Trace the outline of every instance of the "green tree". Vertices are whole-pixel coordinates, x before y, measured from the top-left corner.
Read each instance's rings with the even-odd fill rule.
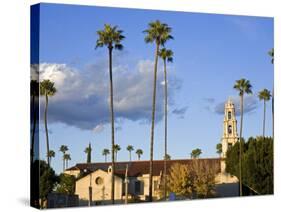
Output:
[[[122,150],[121,149],[121,147],[117,144],[115,144],[113,149],[113,153],[114,151],[116,161],[117,161],[117,157],[118,151]]]
[[[165,117],[165,128],[164,132],[165,140],[164,147],[164,194],[168,193],[167,192],[167,182],[166,184],[167,178],[167,157],[166,158],[165,156],[167,156],[167,118],[168,108],[167,109],[168,103],[168,93],[167,76],[166,63],[169,62],[173,62],[173,51],[165,48],[162,48],[159,53],[160,58],[162,58],[164,66],[164,83],[165,81],[164,89],[165,99],[164,97],[165,113],[164,111]],[[163,198],[166,199],[166,198],[167,197]]]
[[[47,157],[49,158],[50,162],[50,167],[51,165],[51,159],[55,157],[55,152],[53,150],[49,150]]]
[[[91,163],[91,154],[92,150],[91,145],[89,142],[89,146],[85,148],[84,152],[86,153],[87,157],[87,163]]]
[[[141,149],[137,149],[136,152],[138,159],[139,160],[140,160],[142,153],[143,155],[143,150]]]
[[[71,158],[70,154],[64,154],[64,158],[66,165],[66,170],[68,167],[68,161],[72,159]]]
[[[198,148],[197,148],[193,150],[192,150],[191,154],[191,158],[195,159],[200,158],[198,157],[202,154],[202,150]]]
[[[58,180],[53,169],[44,161],[40,161],[40,170],[39,175],[40,173],[39,182],[39,190],[40,204],[40,208],[44,208],[46,204],[45,203],[47,202],[47,198],[48,194],[52,192],[54,188],[54,187]]]
[[[273,79],[273,83],[272,96],[272,136],[274,140],[274,81]],[[274,64],[274,48],[272,48],[268,53],[271,58],[271,63]]]
[[[112,143],[111,148],[111,152],[114,152],[115,139],[114,136],[114,114],[113,93],[113,89],[112,68],[112,53],[113,49],[119,50],[123,50],[123,46],[121,43],[125,36],[123,36],[123,31],[119,30],[117,26],[112,26],[108,24],[105,24],[103,30],[101,30],[97,31],[98,38],[96,42],[96,48],[102,47],[106,46],[108,48],[109,58],[109,63],[110,93],[110,101],[111,123],[111,139]],[[114,204],[115,182],[114,178],[115,166],[115,161],[114,154],[112,154],[112,159],[111,190],[111,198],[112,204]]]
[[[263,121],[263,137],[265,137],[265,128],[266,112],[266,101],[269,101],[271,97],[270,91],[266,89],[263,89],[263,90],[259,92],[258,96],[261,101],[263,101],[264,105]]]
[[[54,85],[54,82],[52,82],[49,80],[42,80],[44,81],[40,82],[40,95],[45,96],[45,105],[44,120],[45,124],[46,140],[46,146],[47,154],[49,151],[49,141],[48,132],[47,119],[48,103],[49,99],[48,101],[49,96],[54,96],[57,91]],[[48,165],[50,164],[49,157],[47,157],[47,161]]]
[[[107,162],[107,155],[110,154],[110,150],[108,149],[103,149],[102,154],[105,158],[105,162]]]
[[[242,138],[243,159],[242,174],[243,184],[258,194],[273,194],[273,139],[269,137],[255,137],[257,138],[250,137],[246,143]],[[232,175],[239,176],[239,167],[238,163],[239,159],[239,146],[238,141],[233,147],[228,150],[226,160],[226,171]]]
[[[129,145],[127,146],[127,150],[129,153],[129,159],[131,162],[131,153],[134,149],[135,148],[131,145]]]
[[[216,152],[219,156],[219,158],[222,152],[222,145],[223,144],[219,143],[216,145],[216,149],[217,151]]]
[[[153,88],[152,109],[152,117],[151,128],[150,149],[150,157],[149,176],[149,200],[151,203],[152,199],[152,184],[153,162],[153,156],[154,134],[154,128],[155,116],[156,94],[157,72],[159,50],[160,46],[164,46],[167,41],[174,38],[171,35],[171,27],[164,23],[162,23],[158,20],[157,20],[153,22],[150,22],[148,28],[143,32],[146,34],[145,38],[145,42],[148,43],[155,43],[156,45],[155,53],[154,70],[154,79]]]
[[[68,150],[68,147],[65,145],[61,145],[60,149],[58,150],[63,153],[63,158],[62,156],[63,164],[63,172],[65,169],[65,155]]]
[[[252,86],[250,83],[250,81],[243,78],[241,79],[236,81],[234,88],[235,89],[239,92],[240,100],[240,117],[241,115],[240,124],[240,132],[239,143],[241,144],[242,133],[243,125],[243,116],[244,104],[243,106],[244,100],[244,94],[251,94],[252,92]],[[240,144],[240,149],[239,153],[240,153],[239,157],[240,171],[239,177],[240,187],[239,185],[240,191],[240,196],[242,196],[243,195],[242,190],[242,151],[242,147]]]
[[[61,174],[59,177],[59,183],[56,188],[56,192],[65,194],[70,195],[76,194],[75,193],[75,177],[71,175],[65,174]]]

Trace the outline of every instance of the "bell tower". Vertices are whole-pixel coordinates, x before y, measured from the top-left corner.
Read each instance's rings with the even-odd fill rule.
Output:
[[[229,98],[227,102],[225,104],[224,114],[223,129],[223,135],[221,140],[222,146],[222,152],[221,157],[224,158],[226,157],[227,150],[232,146],[238,141],[237,126],[237,121],[235,115],[235,109],[234,104],[230,98]]]

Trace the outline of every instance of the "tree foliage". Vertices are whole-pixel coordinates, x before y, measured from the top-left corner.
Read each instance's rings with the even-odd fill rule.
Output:
[[[65,174],[61,174],[59,177],[59,183],[56,188],[56,192],[65,194],[70,195],[74,194],[75,192],[75,177],[71,175]]]
[[[55,171],[50,167],[48,165],[45,161],[40,161],[40,169],[39,191],[39,196],[41,200],[41,202],[43,202],[48,199],[47,198],[48,194],[52,192],[54,188],[55,184],[58,180],[57,176],[55,175]],[[41,203],[41,207],[42,209],[42,205]]]
[[[242,159],[242,180],[244,185],[254,190],[259,194],[273,194],[273,139],[270,137],[255,137],[257,138],[250,137],[247,142],[242,141],[243,156]],[[226,165],[226,171],[233,175],[237,176],[239,179],[239,167],[238,163],[239,157],[239,146],[238,142],[227,152]]]
[[[178,196],[190,198],[206,198],[213,197],[215,193],[214,194],[215,182],[215,177],[217,168],[207,162],[195,160],[190,164],[188,165],[176,163],[170,168],[167,180],[168,191],[174,193]]]

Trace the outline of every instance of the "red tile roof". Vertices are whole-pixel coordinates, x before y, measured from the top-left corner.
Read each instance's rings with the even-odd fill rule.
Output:
[[[115,165],[115,174],[119,176],[125,176],[126,166],[128,163],[128,175],[129,177],[133,177],[140,176],[145,174],[149,174],[149,167],[150,161],[125,161],[121,162],[116,162]],[[78,170],[83,171],[85,170],[93,172],[99,169],[106,171],[109,169],[107,168],[111,165],[111,161],[106,163],[79,163],[72,167],[66,170],[66,171],[71,170]],[[215,168],[217,172],[220,172],[220,163],[221,159],[219,158],[207,158],[203,159],[197,159],[200,163],[202,162],[206,162],[211,166]],[[163,172],[164,168],[164,160],[154,160],[153,163],[153,176],[159,176],[161,171]],[[173,164],[177,163],[184,164],[190,164],[192,161],[192,159],[179,159],[177,160],[167,160],[167,171]]]

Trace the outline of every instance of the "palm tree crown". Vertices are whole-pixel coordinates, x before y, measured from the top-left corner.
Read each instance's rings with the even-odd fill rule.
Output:
[[[163,48],[159,51],[159,57],[160,57],[165,61],[171,62],[172,64],[173,60],[173,51],[169,49]]]
[[[157,45],[164,45],[166,41],[173,38],[170,34],[172,29],[167,24],[163,23],[162,23],[158,20],[149,23],[149,29],[142,31],[147,34],[145,38],[145,42],[147,43],[151,43],[156,42]]]
[[[142,149],[138,149],[137,148],[136,153],[138,155],[138,159],[139,161],[142,154],[143,154],[143,150]]]
[[[245,94],[243,93],[251,94],[252,92],[252,84],[251,86],[250,81],[243,78],[239,80],[236,80],[236,82],[234,86],[234,89],[238,90],[240,96],[242,96]]]
[[[61,145],[60,149],[58,150],[61,151],[64,155],[67,150],[68,152],[68,147],[65,145]]]
[[[53,150],[49,150],[48,155],[48,157],[52,158],[50,157],[55,157],[55,152]]]
[[[44,81],[40,82],[40,95],[53,96],[57,91],[54,85],[54,82],[52,82],[48,79],[46,80],[42,80]]]
[[[97,31],[98,36],[99,36],[97,41],[96,42],[96,48],[106,46],[110,49],[112,50],[114,48],[118,50],[122,50],[123,48],[123,44],[122,46],[121,42],[125,37],[126,36],[122,35],[123,31],[118,29],[117,25],[112,27],[112,26],[108,24],[106,24],[105,23],[104,28],[105,29]]]
[[[258,96],[260,100],[269,101],[271,97],[270,91],[266,89],[263,89],[263,90],[259,92]]]

